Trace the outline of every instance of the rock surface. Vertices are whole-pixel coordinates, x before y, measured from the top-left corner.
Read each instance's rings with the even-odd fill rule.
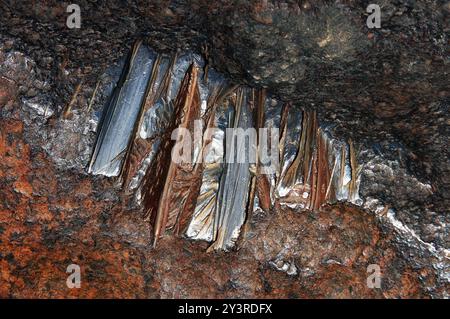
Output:
[[[367,29],[367,1],[197,1],[134,1],[127,5],[120,1],[78,1],[82,12],[82,29],[66,28],[66,2],[3,1],[0,5],[0,240],[0,297],[258,297],[359,297],[376,298],[449,297],[449,164],[448,31],[449,2],[445,1],[380,1],[382,29]],[[228,253],[206,253],[207,244],[166,237],[156,249],[150,249],[150,228],[121,195],[113,180],[86,175],[85,168],[89,158],[100,109],[111,92],[112,67],[120,68],[121,59],[136,38],[144,38],[147,43],[161,52],[191,49],[204,55],[209,64],[239,83],[265,88],[281,100],[317,110],[320,120],[329,127],[334,137],[353,140],[358,149],[358,162],[363,163],[360,192],[364,202],[362,207],[339,204],[323,207],[320,212],[282,210],[278,206],[273,212],[254,216],[238,250]],[[67,289],[65,268],[74,262],[82,268],[82,289]],[[381,289],[371,289],[366,284],[369,264],[379,264],[382,274]],[[77,90],[69,119],[61,116]],[[99,87],[90,112],[86,112],[97,83]]]

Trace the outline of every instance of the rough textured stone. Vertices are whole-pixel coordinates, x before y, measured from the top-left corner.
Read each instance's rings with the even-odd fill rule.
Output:
[[[0,7],[0,109],[0,297],[365,297],[376,298],[407,297],[448,297],[449,189],[448,46],[448,26],[449,6],[447,1],[380,1],[382,12],[382,29],[367,29],[365,22],[367,1],[151,1],[133,1],[127,4],[121,1],[78,1],[82,11],[82,29],[70,31],[65,24],[67,2],[2,1]],[[111,65],[118,65],[134,40],[140,37],[162,53],[188,48],[203,54],[211,65],[240,83],[266,88],[280,99],[318,110],[319,118],[331,127],[334,135],[344,140],[351,138],[359,150],[358,161],[364,164],[361,191],[366,203],[363,208],[338,205],[323,208],[319,213],[274,210],[271,214],[254,216],[248,233],[239,250],[225,254],[206,254],[204,243],[166,237],[155,250],[150,249],[150,228],[120,194],[114,182],[105,178],[87,176],[84,170],[94,138],[95,120],[84,112],[98,80],[102,85],[94,104],[94,113],[101,109],[110,91],[110,79],[102,77]],[[83,290],[66,288],[66,267],[72,262],[82,265]],[[378,263],[383,271],[382,289],[367,289],[367,264]],[[71,118],[65,120],[60,117],[80,82]],[[391,216],[383,207],[394,208],[396,220]]]

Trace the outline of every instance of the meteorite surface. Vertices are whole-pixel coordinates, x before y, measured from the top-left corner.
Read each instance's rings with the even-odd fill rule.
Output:
[[[68,28],[65,2],[1,1],[0,28],[0,297],[174,298],[272,298],[448,298],[450,277],[449,244],[449,208],[448,27],[449,4],[444,1],[381,1],[381,28],[367,28],[367,1],[199,1],[132,2],[110,1],[102,5],[80,0],[81,28]],[[215,165],[225,153],[209,153],[210,162],[180,167],[170,163],[172,129],[181,127],[193,132],[196,118],[220,130],[205,139],[223,145],[226,127],[279,127],[279,138],[264,137],[279,150],[279,168],[265,175],[262,161]],[[81,266],[81,288],[69,288],[67,267],[73,264]],[[380,268],[381,278],[379,288],[369,284],[372,266]]]

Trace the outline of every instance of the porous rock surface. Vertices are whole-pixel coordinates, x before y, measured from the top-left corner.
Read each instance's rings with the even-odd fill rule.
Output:
[[[382,24],[380,30],[366,27],[368,1],[129,1],[78,1],[82,14],[82,28],[69,30],[66,25],[66,3],[58,1],[7,1],[0,3],[0,254],[0,297],[144,297],[284,297],[288,298],[325,297],[412,298],[449,297],[449,172],[448,21],[450,6],[447,1],[380,1]],[[203,54],[209,64],[239,83],[265,88],[282,100],[318,110],[319,119],[331,127],[334,137],[354,141],[358,149],[358,162],[363,165],[360,194],[365,203],[359,207],[339,203],[324,207],[319,212],[283,210],[277,206],[272,213],[253,216],[237,250],[227,253],[205,253],[208,244],[167,237],[153,250],[150,245],[150,228],[121,195],[114,180],[86,175],[85,168],[95,136],[96,121],[85,111],[97,82],[101,83],[93,108],[98,113],[111,90],[107,69],[118,64],[136,38],[142,38],[157,51],[170,53],[188,49]],[[82,289],[68,289],[66,268],[74,262],[82,268]],[[370,263],[380,265],[383,282],[379,290],[367,287],[367,267]],[[62,119],[62,112],[80,83],[81,87],[70,118]]]

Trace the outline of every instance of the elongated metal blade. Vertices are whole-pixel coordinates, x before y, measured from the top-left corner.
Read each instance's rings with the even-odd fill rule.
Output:
[[[202,180],[200,191],[196,203],[192,219],[189,224],[186,234],[187,237],[193,239],[211,241],[213,240],[213,231],[220,179],[223,171],[224,147],[225,131],[228,125],[230,108],[227,102],[218,106],[216,110],[212,116],[214,129],[206,132],[208,133],[203,137],[207,146],[204,150]]]
[[[165,126],[169,123],[173,110],[170,102],[169,90],[172,77],[171,74],[176,56],[171,60],[158,55],[153,66],[148,92],[140,112],[138,121],[136,126],[125,157],[124,166],[121,176],[125,190],[132,191],[138,187],[146,170],[156,151],[159,146],[160,138],[161,133],[165,131]]]
[[[324,204],[339,201],[349,201],[357,204],[359,200],[359,180],[360,168],[356,160],[355,150],[350,140],[348,144],[338,141],[332,142],[318,122],[317,117],[314,111],[302,111],[299,134],[294,134],[298,126],[286,121],[285,135],[282,139],[282,168],[277,190],[277,195],[281,204],[293,208],[317,210]]]
[[[255,104],[259,106],[261,114],[261,123],[256,123],[258,130],[258,161],[256,170],[255,197],[253,206],[253,211],[261,210],[267,212],[272,208],[275,203],[275,198],[276,182],[278,178],[280,168],[279,157],[279,150],[280,128],[283,106],[285,104],[268,95]]]
[[[134,45],[120,79],[100,122],[95,145],[88,171],[93,174],[100,174],[108,176],[116,176],[120,174],[122,167],[123,161],[129,142],[132,137],[136,121],[140,112],[141,106],[146,94],[153,64],[155,60],[156,56],[148,47],[144,46],[140,41]]]
[[[235,107],[232,118],[233,130],[231,134],[227,134],[226,141],[224,170],[220,182],[220,188],[218,200],[216,207],[216,214],[214,224],[214,233],[213,238],[214,242],[209,249],[216,249],[227,250],[233,247],[239,236],[243,223],[245,222],[251,176],[250,170],[251,154],[256,154],[256,140],[249,139],[248,145],[244,140],[234,139],[238,134],[237,129],[245,130],[252,128],[253,120],[252,111],[249,104],[249,96],[251,91],[246,88],[238,88],[236,96]]]
[[[171,182],[175,178],[177,169],[172,162],[171,153],[176,141],[172,139],[172,133],[180,124],[182,120],[190,122],[192,118],[195,118],[195,113],[199,106],[193,106],[193,102],[198,104],[197,70],[193,63],[190,68],[186,73],[180,87],[174,106],[174,112],[170,124],[161,139],[161,144],[153,162],[151,164],[144,177],[141,191],[145,210],[145,214],[150,220],[153,226],[154,240],[154,246],[160,236],[164,233],[169,217],[170,210],[168,201],[170,196]],[[187,112],[187,116],[183,116],[183,112]]]
[[[185,223],[185,215],[189,215],[191,201],[196,198],[198,192],[200,187],[201,177],[201,166],[197,161],[195,150],[198,146],[194,144],[202,142],[191,138],[195,136],[195,121],[200,121],[200,93],[198,83],[198,68],[194,63],[189,70],[190,82],[186,92],[186,98],[184,99],[183,114],[178,130],[183,130],[178,132],[177,137],[178,146],[173,149],[171,162],[168,176],[162,197],[164,200],[160,205],[158,213],[164,216],[165,223],[161,226],[165,229],[171,229],[175,227],[178,234]],[[202,128],[197,128],[200,132],[200,138],[202,133]],[[177,160],[174,156],[178,157]]]

